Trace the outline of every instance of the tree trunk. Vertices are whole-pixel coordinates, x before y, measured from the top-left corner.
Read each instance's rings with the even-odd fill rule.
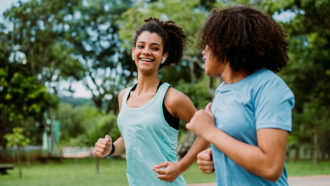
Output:
[[[187,132],[187,135],[182,144],[178,147],[177,151],[178,157],[179,159],[183,158],[190,148],[195,140],[197,136],[191,131],[189,129]]]
[[[313,137],[314,141],[314,151],[313,155],[314,163],[317,164],[318,164],[319,160],[319,154],[320,148],[318,136],[318,132],[315,132]]]
[[[96,174],[99,174],[99,159],[100,158],[96,157]]]
[[[29,150],[25,151],[27,152],[27,166],[29,169],[31,165],[30,160],[30,151]]]
[[[19,178],[22,178],[22,169],[21,165],[20,152],[20,148],[21,147],[17,146],[17,162],[19,169]]]

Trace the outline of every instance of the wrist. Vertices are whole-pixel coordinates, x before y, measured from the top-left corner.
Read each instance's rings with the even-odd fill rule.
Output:
[[[206,140],[206,141],[211,142],[211,141],[215,136],[218,131],[218,129],[214,126],[215,127],[211,127],[208,131],[204,133],[204,135],[200,136]]]
[[[109,157],[113,154],[114,154],[115,150],[115,146],[114,143],[111,143],[111,150],[109,154],[106,156]]]
[[[187,168],[186,164],[183,159],[178,162],[178,163],[180,174],[184,172],[188,167]]]

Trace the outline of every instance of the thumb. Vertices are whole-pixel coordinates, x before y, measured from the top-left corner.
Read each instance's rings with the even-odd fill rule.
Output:
[[[205,110],[211,114],[212,114],[211,108],[212,104],[212,102],[210,102],[210,104],[209,102],[205,108]]]
[[[110,142],[112,140],[110,136],[108,135],[106,135],[105,138],[106,141]]]
[[[190,122],[188,123],[187,123],[185,127],[190,130],[191,128]]]
[[[210,149],[207,149],[207,153],[211,156],[212,156],[212,148],[208,148]]]

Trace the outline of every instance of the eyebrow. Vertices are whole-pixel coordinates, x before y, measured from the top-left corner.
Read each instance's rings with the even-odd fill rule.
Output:
[[[160,46],[160,44],[158,43],[151,43],[151,45],[156,45]],[[144,41],[138,41],[138,43],[146,44],[145,43]]]

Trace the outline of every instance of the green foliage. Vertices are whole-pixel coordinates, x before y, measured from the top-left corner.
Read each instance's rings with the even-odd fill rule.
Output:
[[[38,82],[36,78],[29,73],[26,69],[26,65],[14,62],[8,62],[8,59],[4,56],[0,54],[1,61],[0,66],[0,136],[1,136],[12,131],[12,128],[17,127],[27,127],[31,123],[35,123],[32,121],[37,121],[42,122],[43,118],[43,114],[48,107],[56,104],[56,100],[49,94],[44,86]],[[0,140],[0,145],[5,146],[6,142],[2,137]],[[35,124],[29,127],[31,127],[37,130]]]
[[[65,38],[65,34],[68,30],[68,26],[65,21],[68,17],[73,16],[73,11],[74,7],[79,5],[81,1],[51,1],[31,0],[26,2],[19,1],[18,5],[12,7],[3,13],[4,19],[14,26],[6,28],[7,35],[5,39],[7,41],[7,45],[2,46],[4,50],[9,52],[14,56],[14,60],[21,63],[26,64],[26,68],[31,72],[33,76],[38,77],[38,80],[45,84],[47,81],[49,86],[55,89],[57,88],[50,83],[71,77],[79,80],[83,74],[83,67],[80,62],[73,54],[73,49],[69,43],[63,41]]]
[[[74,108],[70,105],[65,103],[60,103],[58,113],[58,119],[61,123],[61,139],[60,141],[62,145],[79,146],[94,146],[94,145],[98,138],[104,137],[107,134],[111,136],[114,141],[119,137],[120,137],[120,133],[116,123],[118,117],[112,113],[105,114],[99,112],[96,108],[92,106],[87,104],[79,106]]]
[[[20,146],[25,146],[29,144],[30,142],[30,140],[23,135],[24,128],[13,128],[13,133],[6,134],[4,137],[7,141],[7,146],[11,147]]]
[[[183,81],[179,81],[178,85],[175,87],[179,90],[183,92],[190,98],[197,109],[205,109],[205,107],[208,103],[212,101],[212,94],[209,93],[206,87],[208,86],[209,80],[211,78],[205,75],[204,75],[202,80],[195,84],[192,84],[186,83]]]
[[[121,46],[121,42],[118,37],[119,26],[115,22],[119,19],[121,14],[129,8],[131,4],[129,0],[116,1],[110,0],[96,0],[98,1],[87,0],[75,9],[75,15],[72,19],[68,21],[70,28],[66,34],[65,38],[71,43],[75,54],[82,62],[86,71],[84,79],[84,84],[92,93],[94,105],[100,110],[104,108],[107,113],[118,111],[118,106],[117,97],[121,89],[123,89],[133,79],[134,66],[131,62],[131,57]]]
[[[329,139],[328,134],[330,130],[329,121],[330,87],[329,80],[330,61],[329,60],[330,56],[329,52],[330,48],[329,42],[330,36],[330,19],[328,15],[330,14],[329,0],[306,0],[292,1],[278,0],[264,3],[264,8],[271,14],[275,13],[279,14],[289,12],[296,14],[293,18],[282,23],[283,27],[287,30],[288,34],[289,54],[290,62],[288,66],[280,73],[292,89],[295,95],[296,105],[295,105],[293,121],[293,131],[292,133],[301,144],[313,144],[315,153],[319,151],[320,147],[323,155],[330,152],[330,148],[327,142]],[[318,154],[314,158],[319,159]]]

